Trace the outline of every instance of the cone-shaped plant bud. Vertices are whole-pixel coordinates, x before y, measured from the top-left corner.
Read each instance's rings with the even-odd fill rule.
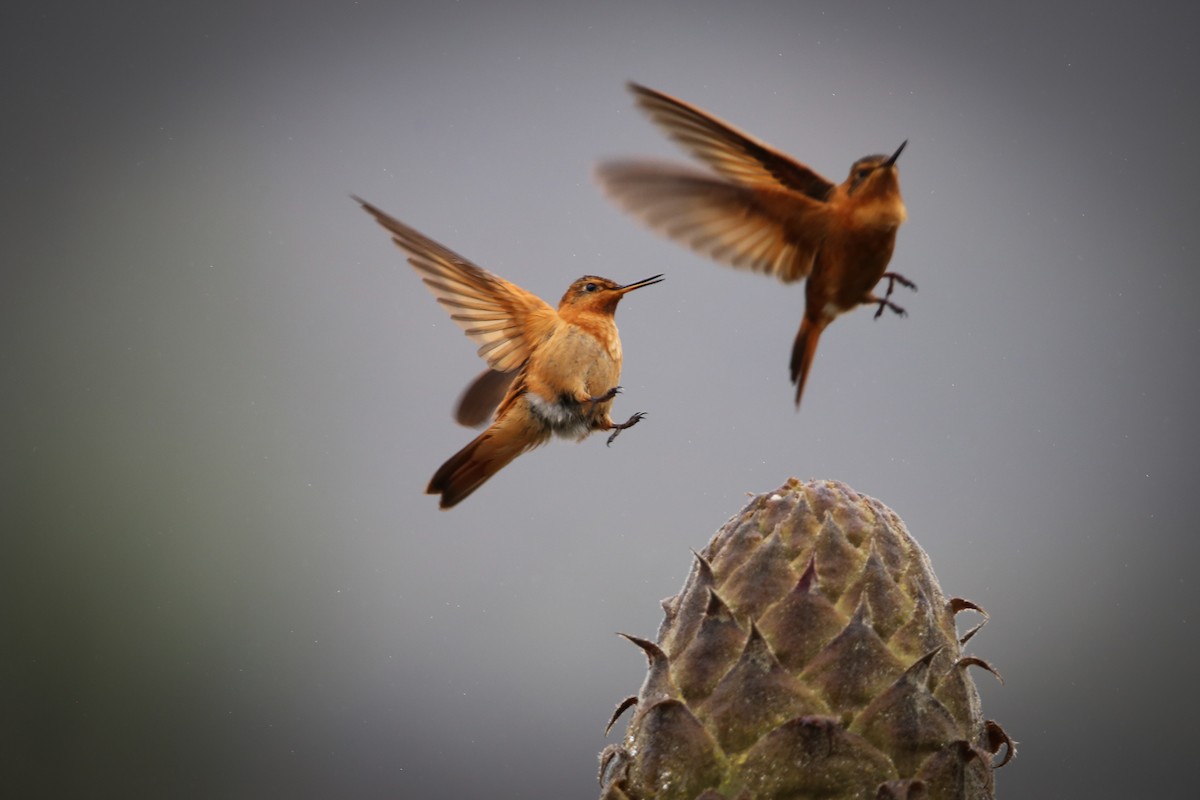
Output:
[[[943,646],[947,638],[954,635],[953,630],[946,632],[939,628],[941,608],[935,609],[922,589],[917,589],[913,596],[913,610],[908,620],[892,636],[889,640],[890,647],[902,661],[907,663]]]
[[[703,612],[709,601],[710,590],[714,583],[713,571],[708,561],[696,553],[692,569],[681,593],[662,602],[665,614],[658,633],[658,641],[663,650],[671,656],[677,655],[690,642],[702,620]]]
[[[859,577],[843,596],[839,605],[846,610],[853,610],[864,598],[872,610],[872,626],[883,641],[887,641],[906,620],[909,604],[905,602],[902,591],[897,585],[895,579],[887,570],[878,554],[872,551],[865,564]]]
[[[958,660],[938,680],[934,694],[956,719],[968,719],[980,714],[981,704],[977,690],[971,678],[966,672],[969,667],[974,666],[989,672],[1003,685],[1003,679],[997,670],[984,660],[973,656],[968,656]],[[964,730],[959,733],[959,738],[969,737],[973,731]]]
[[[892,654],[869,621],[864,600],[841,632],[804,669],[802,676],[807,682],[819,688],[834,709],[846,722],[896,679],[905,670],[902,662]]]
[[[716,592],[710,590],[710,601],[701,624],[691,642],[675,661],[672,667],[674,678],[684,698],[690,702],[697,702],[706,698],[744,648],[747,636],[735,619],[732,613]]]
[[[918,776],[926,786],[930,798],[994,797],[994,770],[990,755],[973,746],[967,741],[959,740],[933,754],[923,763]]]
[[[772,643],[777,657],[783,665],[797,673],[842,630],[846,621],[818,588],[814,560],[810,559],[808,566],[791,592],[769,609],[760,620],[760,628]]]
[[[741,656],[720,681],[709,697],[698,709],[698,715],[715,732],[721,746],[727,754],[739,753],[755,743],[763,730],[769,730],[794,717],[829,713],[825,703],[779,663],[756,627],[752,626],[751,632]]]
[[[637,703],[644,709],[661,700],[673,698],[678,694],[672,682],[668,658],[661,648],[653,642],[626,634],[619,634],[643,650],[649,663],[646,677],[637,697]]]
[[[878,747],[888,749],[899,772],[905,775],[913,775],[926,758],[960,737],[958,726],[951,714],[933,695],[928,687],[929,665],[938,652],[934,651],[914,664],[890,687],[875,698],[855,719],[851,728]]]
[[[1015,745],[999,725],[983,718],[970,667],[998,674],[989,663],[960,649],[988,618],[971,601],[945,599],[926,556],[893,511],[835,481],[791,482],[774,492],[754,497],[741,512],[722,527],[698,556],[680,594],[663,601],[665,617],[655,642],[627,637],[645,653],[650,667],[638,695],[620,704],[613,718],[635,705],[624,740],[601,753],[601,800],[779,800],[802,798],[877,800],[994,800],[993,771],[1012,757]],[[954,616],[962,611],[978,612],[984,620],[960,638]]]
[[[737,616],[749,619],[757,619],[765,609],[775,602],[796,584],[799,574],[791,569],[782,540],[776,534],[765,538],[752,554],[723,580],[721,595]]]
[[[686,706],[679,700],[664,700],[636,713],[637,732],[632,738],[630,752],[635,755],[630,766],[629,777],[630,788],[643,792],[653,786],[654,794],[632,794],[631,797],[646,796],[669,800],[688,800],[720,781],[721,768],[716,745],[711,736]],[[671,742],[670,747],[662,747],[661,742]]]
[[[798,717],[776,728],[761,739],[746,756],[739,782],[748,790],[750,797],[777,800],[814,797],[860,798],[867,800],[874,797],[875,787],[896,777],[896,772],[886,755],[860,737],[846,730],[834,720],[823,717]]]
[[[764,538],[757,515],[750,516],[742,515],[729,521],[711,542],[703,554],[711,563],[714,575],[722,581],[742,563],[758,546]]]
[[[821,580],[822,589],[831,600],[840,598],[850,583],[859,573],[865,554],[861,554],[848,540],[844,531],[828,514],[816,532],[813,544],[813,553]]]

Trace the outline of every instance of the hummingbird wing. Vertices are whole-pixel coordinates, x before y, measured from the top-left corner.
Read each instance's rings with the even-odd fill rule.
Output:
[[[771,275],[788,284],[808,276],[827,227],[829,205],[797,192],[779,188],[749,186],[724,180],[710,174],[658,162],[636,161],[612,161],[599,164],[595,175],[611,199],[655,229],[705,255],[735,267]]]
[[[637,104],[672,139],[727,178],[746,185],[784,188],[821,201],[827,200],[835,185],[803,164],[699,108],[666,94],[631,82],[627,85],[635,95]]]
[[[455,409],[455,419],[459,424],[469,427],[479,427],[487,422],[506,395],[516,376],[517,372],[500,372],[488,367],[467,386],[460,397]]]
[[[421,275],[424,283],[467,335],[479,345],[478,352],[494,371],[504,373],[518,370],[557,320],[557,312],[537,296],[489,272],[404,224],[362,199],[353,197],[358,203],[392,234],[395,243],[409,253],[408,261]]]

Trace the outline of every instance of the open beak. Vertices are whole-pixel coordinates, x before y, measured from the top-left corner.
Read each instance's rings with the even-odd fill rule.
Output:
[[[905,140],[894,153],[891,157],[886,160],[881,166],[886,167],[892,167],[901,153],[905,148],[907,144],[907,140]]]
[[[633,290],[664,281],[663,275],[659,274],[624,286],[619,287],[615,290],[622,295]]]

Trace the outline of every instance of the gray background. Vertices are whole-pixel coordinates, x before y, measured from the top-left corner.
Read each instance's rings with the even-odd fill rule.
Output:
[[[677,590],[695,549],[746,499],[793,476],[838,478],[894,507],[930,554],[946,591],[979,601],[994,617],[970,648],[1002,670],[1004,687],[979,674],[988,712],[1022,742],[1020,758],[997,776],[1004,798],[1182,796],[1197,705],[1191,657],[1196,618],[1197,186],[1195,26],[1148,6],[1122,12],[1085,3],[804,4],[790,3],[205,3],[27,4],[4,11],[0,315],[3,553],[0,569],[0,745],[5,783],[24,797],[593,798],[595,760],[611,705],[640,684],[644,659],[612,632],[654,633],[660,598]],[[673,93],[720,115],[840,181],[854,158],[911,142],[899,163],[909,215],[892,266],[921,285],[899,297],[911,316],[874,321],[866,308],[839,320],[824,336],[800,414],[793,412],[786,365],[804,291],[719,267],[647,232],[607,204],[588,176],[595,159],[626,154],[684,158],[632,107],[627,78]],[[521,458],[452,513],[421,492],[433,469],[473,435],[450,420],[450,404],[481,363],[382,232],[347,196],[354,191],[481,264],[554,302],[584,272],[629,281],[665,271],[668,281],[630,296],[618,311],[627,362],[614,417],[644,409],[649,418],[613,445],[556,443]]]

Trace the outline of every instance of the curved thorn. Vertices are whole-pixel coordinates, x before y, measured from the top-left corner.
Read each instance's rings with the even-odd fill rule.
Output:
[[[986,611],[980,606],[972,601],[963,598],[955,597],[948,600],[948,606],[952,614],[956,615],[965,610],[973,611],[981,615],[982,620],[960,637],[959,643],[964,644],[972,638],[989,621],[990,617]]]
[[[637,703],[637,695],[632,695],[625,698],[617,705],[604,730],[604,736],[607,737],[612,728],[624,712],[629,708]]]
[[[993,756],[999,751],[1002,746],[1006,747],[1006,752],[1002,760],[994,765],[995,769],[1005,766],[1015,757],[1017,742],[1010,737],[998,723],[992,720],[986,720],[985,725],[989,748]]]
[[[645,639],[618,631],[618,635],[626,639],[643,650],[649,662],[652,664],[661,659],[665,660],[667,657],[665,652],[655,643],[649,640]]]
[[[961,597],[953,597],[948,602],[951,612],[956,615],[964,610],[971,610],[977,612],[986,618],[990,617],[984,608],[972,601]]]
[[[1000,673],[988,662],[981,658],[974,656],[966,656],[958,660],[954,666],[965,668],[971,666],[978,666],[993,674],[1000,684],[1004,686],[1004,680]]]

